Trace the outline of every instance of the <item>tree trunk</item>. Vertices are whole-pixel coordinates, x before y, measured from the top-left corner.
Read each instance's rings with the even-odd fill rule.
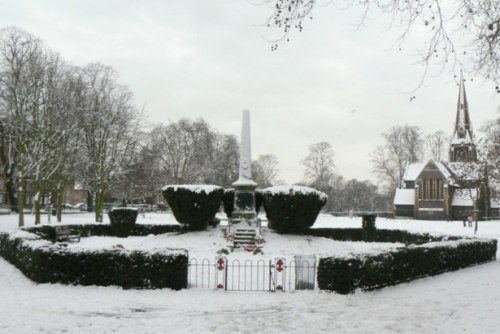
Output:
[[[104,196],[102,191],[101,190],[97,190],[95,194],[95,216],[96,222],[103,222],[103,206]]]
[[[475,223],[474,228],[474,235],[476,235],[478,230],[478,219],[479,211],[476,206],[474,209],[474,213],[473,211]]]
[[[26,182],[22,177],[19,181],[18,194],[18,226],[23,228],[24,224],[24,217],[25,197],[25,186]]]
[[[57,222],[61,222],[62,220],[62,210],[63,198],[65,187],[64,182],[60,182],[60,183],[57,190]]]
[[[15,183],[13,179],[12,180],[12,175],[7,175],[6,189],[8,194],[8,199],[10,207],[10,209],[14,212],[18,211],[17,210],[18,203],[17,199],[15,195],[16,192],[15,187]]]
[[[41,201],[40,197],[44,198],[43,197],[43,187],[39,181],[35,182],[33,186],[34,186],[35,197],[34,204],[35,221],[34,224],[38,226],[41,222]]]

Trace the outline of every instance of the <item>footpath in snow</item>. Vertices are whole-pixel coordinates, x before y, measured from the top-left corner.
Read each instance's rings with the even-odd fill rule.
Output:
[[[500,308],[500,266],[498,261],[371,292],[358,292],[346,296],[323,291],[269,292],[228,292],[206,289],[168,290],[125,290],[115,287],[87,287],[56,284],[36,284],[27,279],[14,267],[0,257],[0,333],[226,333],[230,332],[241,333],[277,332],[284,333],[331,333],[500,333],[500,318],[497,313]],[[219,247],[219,231],[210,229],[180,240],[175,236],[132,238],[116,240],[86,240],[79,246],[92,247],[107,247],[117,242],[126,243],[128,247],[158,247],[165,243],[183,244],[190,252],[203,256]],[[314,239],[273,236],[266,240],[264,256],[272,258],[277,254],[301,252],[318,254],[329,253],[335,245]],[[463,227],[461,222],[443,222],[379,219],[377,221],[377,228],[394,228],[420,232],[473,236],[472,229]],[[321,215],[314,227],[361,227],[360,218],[338,218]],[[500,221],[480,222],[478,237],[500,238]],[[140,218],[139,222],[174,223],[170,214],[150,214]],[[16,215],[1,215],[0,230],[15,230],[17,224]],[[64,216],[65,223],[86,223],[92,221],[92,214],[74,214]],[[352,251],[364,250],[368,252],[377,251],[368,245],[353,245]],[[27,225],[32,224],[32,216],[27,216]]]

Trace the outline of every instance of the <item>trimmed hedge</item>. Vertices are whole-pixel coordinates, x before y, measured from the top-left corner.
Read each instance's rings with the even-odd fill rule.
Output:
[[[79,224],[67,225],[72,230],[79,231],[82,236],[111,236],[116,237],[139,236],[155,235],[167,233],[182,232],[182,225],[136,224],[128,231],[130,232],[126,235],[118,235],[116,229],[110,224],[97,223],[93,224]],[[39,236],[43,239],[55,241],[55,227],[62,225],[40,225],[38,226],[24,228],[24,230],[35,234]]]
[[[418,278],[435,275],[449,271],[453,271],[473,265],[495,260],[497,248],[497,240],[475,239],[462,239],[460,240],[442,242],[433,245],[411,246],[373,256],[356,256],[349,258],[326,257],[319,260],[317,278],[319,289],[329,290],[344,294],[353,292],[357,289],[368,290],[376,289],[409,281]]]
[[[263,193],[264,201],[264,207],[268,221],[268,227],[275,230],[279,233],[301,233],[305,230],[313,225],[321,209],[327,203],[327,196],[323,193],[311,188],[296,186],[280,186],[278,187],[272,187],[264,189]]]
[[[233,189],[225,189],[224,194],[222,200],[223,208],[227,218],[231,218],[232,214],[234,210],[234,202],[235,190]],[[256,191],[255,189],[255,206],[256,214],[258,214],[262,205],[264,200],[263,196],[262,191],[257,189]]]
[[[21,270],[25,276],[38,283],[56,283],[105,286],[116,285],[125,288],[141,288],[152,289],[161,288],[182,289],[187,287],[188,251],[183,249],[172,249],[146,252],[140,251],[129,251],[121,249],[90,251],[73,250],[65,248],[59,244],[53,244],[32,233],[23,231],[10,234],[0,232],[0,255]]]
[[[172,185],[163,187],[162,194],[170,207],[176,219],[179,223],[189,227],[190,230],[196,231],[206,229],[215,216],[220,206],[224,192],[223,188],[217,186],[195,185]]]
[[[119,207],[121,208],[114,208],[109,211],[108,214],[110,220],[110,224],[115,235],[124,237],[128,236],[135,225],[138,215],[138,210],[134,208]]]
[[[388,230],[384,229],[372,230],[371,233],[366,233],[364,229],[360,228],[311,228],[303,231],[304,234],[320,237],[323,237],[341,241],[383,242],[413,244],[421,244],[438,241],[442,241],[443,239],[450,240],[458,240],[458,237],[440,236],[435,236],[428,234],[411,233],[403,230]]]

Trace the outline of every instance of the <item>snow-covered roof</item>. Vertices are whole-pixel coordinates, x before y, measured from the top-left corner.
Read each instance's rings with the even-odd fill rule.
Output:
[[[453,176],[468,181],[480,180],[484,178],[484,167],[482,164],[475,162],[451,162],[447,164],[453,175]]]
[[[451,174],[450,172],[443,163],[439,162],[434,162],[436,166],[447,180],[451,180],[452,175]]]
[[[403,176],[403,181],[415,181],[421,173],[427,164],[433,163],[438,169],[446,180],[450,180],[451,176],[452,176],[448,169],[447,169],[443,163],[435,161],[431,159],[424,163],[412,163],[408,165]]]
[[[454,206],[473,206],[473,203],[472,198],[476,198],[478,194],[477,189],[462,189],[454,192],[454,193],[451,205]]]
[[[397,187],[396,192],[394,199],[394,205],[414,205],[414,195],[415,189],[410,189],[398,188]]]
[[[420,174],[424,167],[425,167],[426,163],[412,163],[407,165],[403,178],[404,181],[415,181],[416,179]]]
[[[464,134],[466,135],[462,138],[461,139],[458,133],[459,132],[455,132],[452,138],[451,143],[453,145],[458,145],[473,144],[473,140],[470,135],[470,134],[468,131]]]
[[[500,209],[500,198],[492,198],[490,201],[490,207],[496,209]]]

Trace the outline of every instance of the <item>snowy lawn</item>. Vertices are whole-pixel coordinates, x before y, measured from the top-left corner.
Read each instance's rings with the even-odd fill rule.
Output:
[[[236,332],[247,333],[272,332],[302,333],[306,332],[369,333],[500,333],[500,288],[500,266],[498,261],[458,271],[427,278],[373,292],[358,292],[347,296],[321,291],[300,291],[283,293],[257,292],[226,292],[207,289],[169,290],[124,290],[114,287],[86,287],[55,284],[36,284],[27,279],[14,267],[0,257],[0,333],[225,333]],[[190,256],[212,258],[224,244],[220,228],[205,231],[180,235],[169,235],[127,238],[84,238],[70,247],[104,248],[119,244],[126,248],[145,249],[160,247],[182,247],[189,250]],[[285,236],[266,231],[263,258],[272,259],[277,256],[340,254],[355,252],[373,253],[385,247],[395,247],[395,244],[342,243],[320,238]],[[377,228],[395,228],[418,232],[473,236],[472,229],[463,227],[461,222],[445,222],[390,220],[378,218]],[[361,227],[361,218],[338,218],[320,215],[314,227]],[[500,221],[480,222],[478,237],[500,238]],[[170,214],[149,214],[139,217],[139,223],[174,223]],[[68,214],[63,217],[64,223],[88,223],[94,219],[90,214]],[[15,230],[17,221],[16,215],[0,215],[0,230]],[[252,257],[249,253],[237,252],[229,257]],[[34,217],[26,215],[27,225],[31,225]]]

